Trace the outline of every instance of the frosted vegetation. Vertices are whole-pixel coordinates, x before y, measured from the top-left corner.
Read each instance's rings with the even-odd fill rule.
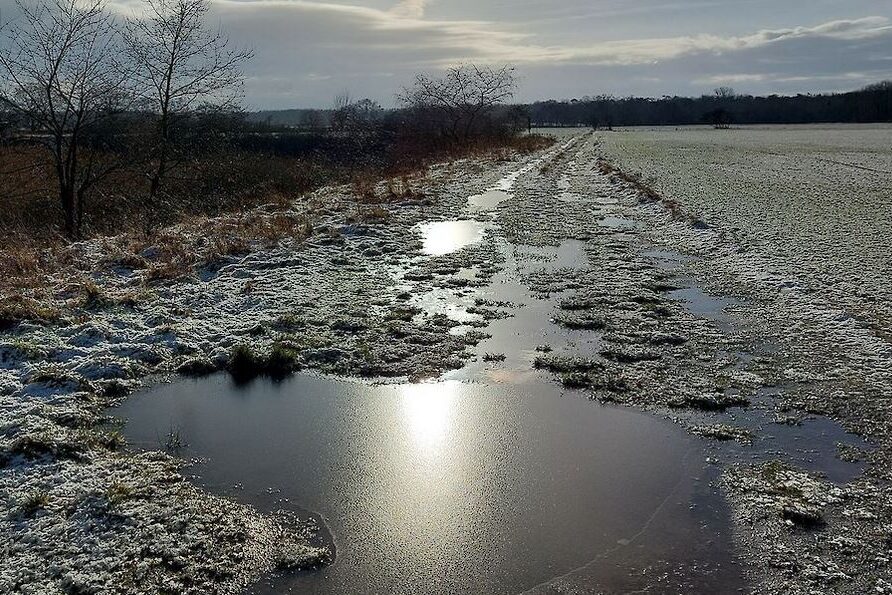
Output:
[[[654,189],[681,202],[686,208],[734,235],[744,249],[753,249],[771,258],[776,270],[787,275],[804,290],[816,292],[884,333],[892,326],[892,291],[888,282],[892,275],[892,210],[888,207],[892,190],[892,125],[813,126],[746,127],[719,134],[707,127],[632,129],[603,136],[605,153],[631,172],[637,173]]]
[[[233,592],[273,568],[306,568],[330,562],[330,551],[312,545],[314,527],[303,519],[264,515],[249,507],[199,491],[177,472],[178,434],[160,437],[156,453],[136,454],[126,448],[104,408],[160,376],[226,370],[239,382],[258,375],[280,377],[302,369],[403,382],[475,370],[504,380],[540,373],[581,397],[654,412],[681,424],[707,448],[733,512],[736,542],[756,592],[884,592],[892,583],[888,560],[892,431],[888,290],[890,220],[881,206],[890,189],[888,128],[695,129],[568,134],[553,146],[525,155],[508,151],[438,166],[410,180],[411,193],[387,185],[329,187],[285,204],[262,206],[239,216],[259,223],[281,216],[301,222],[300,233],[248,244],[209,260],[191,259],[166,275],[150,273],[169,260],[161,244],[130,250],[112,238],[75,244],[74,260],[94,285],[74,291],[59,272],[49,306],[60,312],[55,321],[26,321],[3,333],[0,349],[0,499],[6,511],[0,518],[0,587],[10,591],[63,592],[111,589]],[[166,230],[189,250],[206,244],[202,229],[183,225]],[[493,328],[506,321],[534,325],[535,336],[499,338]],[[554,262],[548,267],[517,268],[504,279],[508,259],[535,260],[547,251]],[[837,448],[838,425],[872,440]],[[431,241],[428,229],[459,230],[453,246]],[[563,576],[556,584],[584,589],[589,576]],[[484,200],[467,200],[495,189],[506,194]],[[516,295],[478,294],[485,286]],[[207,221],[230,226],[229,216]]]

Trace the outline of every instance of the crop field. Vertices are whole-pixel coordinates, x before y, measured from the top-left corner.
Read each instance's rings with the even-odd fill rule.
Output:
[[[823,293],[827,300],[861,318],[875,328],[888,328],[892,317],[892,292],[888,283],[892,273],[892,131],[889,125],[754,126],[721,131],[705,127],[634,128],[601,134],[603,150],[627,172],[634,173],[663,195],[676,200],[707,223],[721,224],[742,246],[752,248],[769,257],[777,271],[789,277],[791,282],[810,291]]]

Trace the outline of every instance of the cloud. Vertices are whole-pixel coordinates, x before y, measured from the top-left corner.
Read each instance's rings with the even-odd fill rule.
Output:
[[[388,12],[398,17],[403,18],[420,19],[424,17],[426,7],[429,2],[426,0],[402,0]]]
[[[341,18],[344,24],[365,32],[378,32],[382,35],[373,41],[366,34],[361,37],[369,49],[395,47],[425,50],[440,49],[427,60],[431,66],[441,66],[463,61],[529,63],[577,63],[593,65],[636,65],[674,59],[690,54],[708,52],[721,53],[757,48],[793,40],[824,38],[845,41],[855,41],[892,35],[892,25],[889,18],[878,16],[849,20],[837,20],[809,27],[761,30],[748,35],[725,37],[707,34],[660,38],[631,39],[572,45],[545,45],[534,42],[534,34],[505,30],[496,23],[472,20],[424,20],[427,0],[403,0],[387,11],[363,6],[299,0],[218,0],[217,5],[253,10],[274,9],[295,14],[326,13]]]
[[[776,73],[754,74],[721,74],[695,79],[695,83],[708,86],[715,85],[734,85],[754,83],[782,85],[787,84],[800,84],[839,83],[845,84],[845,89],[855,85],[864,84],[877,81],[890,73],[881,71],[853,71],[828,74],[802,75],[788,75]]]
[[[746,29],[737,34],[718,35],[708,31],[709,24],[686,22],[690,35],[649,37],[646,27],[633,26],[606,33],[617,37],[593,42],[567,13],[565,28],[549,34],[520,17],[498,21],[462,16],[487,14],[485,0],[454,0],[466,6],[460,10],[454,2],[434,4],[428,0],[383,0],[376,8],[356,0],[212,0],[214,20],[221,22],[235,42],[255,48],[246,96],[252,105],[327,105],[334,95],[346,89],[391,105],[395,92],[418,71],[429,71],[464,62],[516,64],[522,77],[521,99],[602,92],[656,94],[669,93],[697,93],[719,84],[745,85],[747,91],[816,90],[854,84],[858,76],[892,77],[892,20],[887,16],[827,20],[821,23],[780,28]]]

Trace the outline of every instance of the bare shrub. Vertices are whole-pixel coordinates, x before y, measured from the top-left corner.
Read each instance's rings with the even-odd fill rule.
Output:
[[[193,111],[211,106],[218,110],[232,109],[240,95],[243,82],[242,64],[253,55],[249,50],[233,48],[221,31],[213,31],[206,26],[209,0],[146,0],[147,13],[145,17],[130,20],[124,31],[125,47],[133,66],[133,76],[140,98],[156,118],[156,130],[151,142],[150,169],[147,173],[150,199],[156,197],[166,176],[186,157],[179,136],[182,121]]]
[[[491,131],[495,124],[491,119],[497,107],[513,98],[517,83],[513,68],[509,66],[494,67],[469,64],[449,68],[442,77],[435,77],[425,74],[416,75],[413,85],[404,89],[398,97],[404,106],[412,110],[415,121],[426,124],[442,137],[454,143],[465,141]]]

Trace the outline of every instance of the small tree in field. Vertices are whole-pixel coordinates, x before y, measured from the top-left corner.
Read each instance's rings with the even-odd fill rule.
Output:
[[[438,78],[423,74],[417,75],[412,86],[404,89],[399,96],[401,103],[408,108],[436,119],[436,124],[441,135],[454,142],[466,141],[479,132],[479,128],[492,113],[495,108],[513,98],[517,83],[513,68],[508,66],[496,68],[487,66],[461,65],[447,70],[443,76]]]
[[[205,22],[209,8],[208,0],[148,0],[146,17],[131,20],[125,29],[126,48],[133,65],[140,95],[157,118],[157,133],[151,153],[152,167],[148,173],[150,198],[156,197],[169,171],[174,168],[182,157],[176,149],[178,127],[186,116],[204,106],[213,106],[217,111],[232,108],[241,94],[244,77],[241,66],[253,55],[249,50],[232,48],[222,32],[209,29]]]
[[[31,140],[48,149],[57,178],[60,204],[65,215],[65,234],[72,240],[81,236],[84,204],[89,191],[95,183],[113,169],[105,159],[104,153],[91,136],[113,116],[127,107],[129,95],[124,87],[129,75],[115,58],[118,52],[118,38],[112,17],[107,13],[101,0],[84,3],[77,0],[56,0],[31,6],[20,4],[23,24],[6,28],[7,50],[0,52],[0,104],[17,115],[32,128]]]

